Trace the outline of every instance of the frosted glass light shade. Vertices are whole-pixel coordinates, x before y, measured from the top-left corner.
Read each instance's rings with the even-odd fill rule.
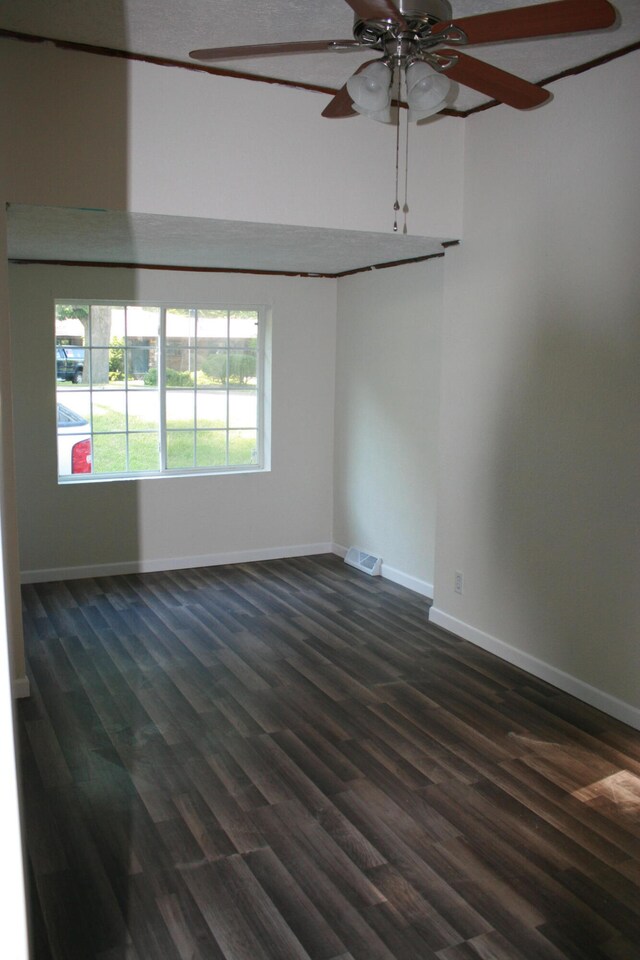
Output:
[[[391,98],[390,90],[392,75],[390,68],[383,61],[375,61],[359,73],[352,76],[347,82],[346,86],[356,111],[370,116],[384,110],[389,106]]]
[[[409,121],[418,120],[436,113],[443,108],[450,88],[450,82],[448,78],[437,72],[422,61],[415,61],[407,67],[405,72],[407,92],[407,100],[409,108]]]
[[[383,110],[375,111],[371,111],[363,109],[354,103],[353,108],[356,112],[368,118],[379,122],[390,123],[392,118],[391,115],[391,107],[389,103]]]
[[[447,101],[444,99],[432,107],[422,110],[415,110],[410,108],[408,112],[408,122],[415,122],[438,113],[447,106]]]

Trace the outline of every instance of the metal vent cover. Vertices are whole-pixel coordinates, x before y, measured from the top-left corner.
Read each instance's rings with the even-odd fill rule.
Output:
[[[361,550],[355,547],[349,547],[344,562],[372,576],[379,576],[381,570],[382,558]]]

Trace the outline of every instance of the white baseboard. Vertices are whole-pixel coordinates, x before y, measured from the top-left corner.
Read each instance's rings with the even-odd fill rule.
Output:
[[[428,582],[412,576],[388,565],[383,562],[381,569],[381,576],[391,581],[407,588],[431,600],[433,599],[433,585]]]
[[[330,542],[301,545],[256,549],[226,553],[173,558],[150,559],[104,564],[22,571],[21,580],[24,584],[93,577],[114,576],[124,574],[154,572],[241,563],[315,555],[333,552],[333,546]]]
[[[30,684],[27,675],[12,679],[12,694],[15,699],[29,698],[30,694]]]
[[[435,607],[431,607],[429,615],[430,622],[486,650],[575,697],[640,731],[640,709],[582,681],[577,678],[506,643],[458,619]]]
[[[407,588],[429,599],[433,599],[433,585],[427,582],[388,565],[382,562],[380,573],[382,577]],[[343,558],[346,556],[347,549],[341,545],[333,543],[331,552]]]

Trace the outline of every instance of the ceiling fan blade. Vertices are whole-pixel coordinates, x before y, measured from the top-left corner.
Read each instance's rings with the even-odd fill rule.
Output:
[[[518,109],[527,109],[538,105],[550,98],[550,92],[523,79],[463,53],[458,49],[445,49],[431,55],[433,65],[446,76],[466,86],[470,87],[495,99]],[[453,62],[451,66],[444,66],[440,61],[440,57],[451,58]],[[426,56],[428,63],[431,58]]]
[[[339,40],[302,41],[268,44],[233,46],[193,50],[189,54],[190,58],[210,61],[239,59],[269,56],[282,56],[320,52],[330,52],[338,49],[361,48],[359,42],[353,39]]]
[[[395,5],[391,0],[346,0],[347,3],[362,20],[391,20],[400,25],[403,30],[407,28],[407,24],[402,15]]]
[[[321,115],[326,118],[337,118],[354,116],[358,113],[352,108],[352,100],[345,84],[336,94],[323,110]],[[353,76],[357,75],[372,63],[378,62],[379,58],[376,58],[362,63],[354,73]]]
[[[332,99],[323,110],[321,115],[326,118],[338,118],[356,115],[356,111],[352,108],[352,101],[348,92],[345,84]]]
[[[452,27],[463,31],[469,44],[491,43],[500,41],[531,38],[605,28],[612,25],[616,18],[616,11],[608,0],[555,0],[551,2],[472,16],[441,23],[433,27],[432,33],[434,37]]]

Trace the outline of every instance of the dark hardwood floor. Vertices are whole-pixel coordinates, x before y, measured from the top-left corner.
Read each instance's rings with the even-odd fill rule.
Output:
[[[478,960],[636,960],[640,955],[640,734],[457,638],[428,625],[426,601],[386,581],[361,574],[329,556],[164,573],[31,585],[23,590],[32,697],[18,707],[34,960]]]

